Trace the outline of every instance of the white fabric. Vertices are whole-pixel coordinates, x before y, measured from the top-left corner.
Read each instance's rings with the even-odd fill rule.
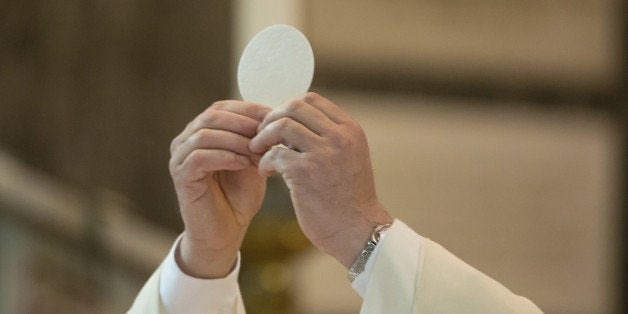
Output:
[[[378,252],[382,242],[388,230],[386,230],[382,235],[380,239],[379,244],[375,246],[375,247],[368,259],[365,265],[364,271],[357,276],[351,284],[353,289],[360,297],[364,298],[366,293],[368,283],[370,279],[371,275],[371,271],[374,259]]]
[[[369,280],[360,313],[412,313],[413,297],[416,286],[416,278],[420,275],[423,250],[421,243],[424,238],[417,234],[400,221],[396,219],[384,237],[377,246],[379,250],[377,255],[372,256],[373,268],[369,274]],[[393,258],[393,260],[381,261],[382,252],[386,254],[385,258]],[[391,250],[395,251],[394,255],[389,254]]]
[[[499,283],[473,268],[459,259],[436,243],[417,234],[398,219],[393,224],[376,248],[367,262],[365,270],[354,282],[353,286],[357,293],[364,298],[360,313],[368,314],[383,313],[541,313],[541,310],[530,301],[513,293]],[[179,269],[174,258],[174,250],[178,244],[178,240],[161,266],[154,273],[140,292],[129,313],[222,313],[241,314],[245,313],[237,282],[240,257],[234,270],[226,278],[211,280],[198,279],[186,275]]]
[[[181,237],[181,235],[175,242],[164,262],[162,267],[160,284],[159,288],[163,306],[168,313],[208,313],[209,308],[211,313],[233,313],[236,308],[238,313],[244,313],[244,307],[237,281],[240,267],[240,256],[239,252],[234,270],[224,278],[218,279],[201,279],[189,276],[182,271],[177,264],[175,258],[176,249],[178,248]]]
[[[213,280],[200,279],[189,276],[182,272],[175,260],[175,252],[179,244],[181,236],[178,237],[170,251],[163,264],[162,269],[160,285],[160,293],[164,308],[170,313],[208,313],[206,309],[225,309],[233,305],[233,296],[237,294],[238,301],[242,304],[240,293],[237,282],[240,266],[240,255],[239,253],[235,269],[226,277],[221,279]],[[378,251],[379,245],[377,245],[365,265],[364,271],[353,281],[352,286],[355,291],[363,298],[366,293],[367,286],[374,258]],[[211,295],[211,297],[198,297],[198,291],[206,291],[203,295]],[[383,236],[380,240],[380,244],[385,238],[385,232]],[[236,313],[245,313],[239,311]],[[193,304],[193,308],[189,305]]]
[[[381,243],[380,250],[374,259],[366,294],[362,306],[361,314],[388,313],[541,313],[541,310],[528,300],[515,294],[494,280],[473,268],[431,240],[420,236],[400,221],[396,220]]]

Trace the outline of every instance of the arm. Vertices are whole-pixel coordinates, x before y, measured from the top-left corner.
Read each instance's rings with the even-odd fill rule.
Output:
[[[377,255],[373,256],[373,262],[361,313],[381,313],[385,312],[398,313],[541,313],[541,310],[530,301],[513,293],[504,286],[465,263],[436,243],[419,235],[399,220],[395,221],[379,245]]]
[[[259,132],[251,141],[249,145],[251,151],[264,154],[259,164],[259,174],[267,176],[276,171],[281,174],[290,192],[297,219],[302,230],[315,247],[332,256],[347,268],[351,266],[363,248],[375,226],[393,222],[377,199],[366,137],[361,126],[332,102],[314,93],[307,93],[301,97],[288,101],[268,114],[258,128]],[[287,147],[275,146],[281,143]]]
[[[257,128],[269,109],[255,104],[239,101],[218,101],[187,125],[183,132],[172,141],[169,167],[175,188],[185,229],[178,243],[165,261],[149,280],[138,296],[131,312],[142,313],[160,311],[181,312],[168,300],[177,300],[182,295],[211,293],[211,289],[199,291],[193,283],[221,282],[231,277],[236,286],[231,308],[236,310],[241,302],[237,287],[237,265],[238,253],[250,221],[260,208],[265,193],[266,181],[264,177],[259,176],[255,165],[262,156],[249,151],[248,142],[256,133]],[[160,291],[173,291],[177,295],[164,298],[160,295]],[[181,291],[179,287],[190,283],[191,291]],[[170,284],[177,287],[168,290]],[[204,310],[212,312],[212,308]]]
[[[316,247],[332,256],[348,269],[363,249],[375,226],[391,223],[392,219],[377,200],[366,138],[360,126],[332,102],[314,93],[310,93],[287,102],[267,115],[259,127],[259,134],[251,140],[249,147],[253,152],[265,153],[259,164],[260,175],[268,175],[274,171],[281,173],[290,191],[297,218],[304,233]],[[377,253],[372,262],[362,311],[368,313],[478,312],[483,313],[540,312],[532,303],[511,293],[508,289],[464,263],[435,243],[420,236],[397,220],[376,249]],[[282,144],[289,148],[277,147]]]
[[[175,261],[175,252],[178,250],[181,236],[175,242],[171,250],[164,261],[152,275],[140,292],[128,313],[209,313],[245,313],[244,307],[237,280],[239,272],[239,256],[233,271],[223,278],[213,279],[202,279],[190,276],[183,272]]]
[[[171,158],[169,167],[176,191],[185,228],[181,241],[179,254],[174,255],[183,272],[195,277],[210,279],[224,277],[232,270],[239,250],[250,221],[260,208],[265,192],[265,179],[257,175],[254,164],[261,156],[250,151],[247,145],[254,135],[261,119],[269,109],[257,105],[239,101],[223,101],[217,102],[191,122],[179,136],[174,139],[171,145]]]

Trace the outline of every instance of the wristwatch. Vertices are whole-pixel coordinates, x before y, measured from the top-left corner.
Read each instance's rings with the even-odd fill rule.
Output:
[[[351,283],[364,271],[366,264],[370,256],[378,243],[383,237],[386,230],[390,228],[391,224],[386,224],[384,225],[378,225],[374,230],[370,238],[365,247],[361,252],[353,264],[349,269],[347,275],[347,277]]]

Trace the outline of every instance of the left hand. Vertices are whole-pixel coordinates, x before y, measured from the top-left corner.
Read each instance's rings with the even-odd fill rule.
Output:
[[[265,194],[266,178],[259,175],[253,162],[262,157],[249,151],[248,145],[263,118],[270,110],[260,105],[241,101],[228,100],[216,102],[192,121],[187,126],[172,142],[169,167],[179,202],[180,212],[186,228],[175,257],[182,270],[189,275],[200,278],[221,278],[229,274],[233,267],[250,221],[259,210]]]
[[[259,174],[267,176],[275,172],[281,173],[290,191],[298,222],[304,233],[316,247],[334,257],[347,268],[351,266],[365,245],[375,226],[393,222],[391,218],[378,201],[375,190],[375,186],[366,137],[360,125],[333,103],[325,98],[314,93],[309,93],[289,101],[268,113],[258,128],[258,133],[249,144],[250,150],[255,153],[265,153],[259,164]],[[277,145],[284,144],[288,149]]]

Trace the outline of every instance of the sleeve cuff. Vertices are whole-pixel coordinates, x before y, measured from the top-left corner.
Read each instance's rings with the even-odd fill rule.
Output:
[[[373,264],[376,257],[383,246],[392,244],[385,244],[388,242],[402,242],[394,244],[400,247],[410,247],[415,246],[417,238],[415,237],[422,238],[400,221],[396,219],[395,220],[392,225],[386,232],[378,245],[377,245],[367,261],[364,271],[359,275],[355,279],[351,284],[354,291],[364,299],[371,276]],[[389,234],[401,234],[405,236],[392,236],[397,239],[385,241]],[[412,256],[409,260],[413,260],[421,256]],[[417,255],[413,251],[410,255]],[[422,253],[418,251],[419,255]]]
[[[371,275],[371,271],[375,255],[377,254],[381,245],[377,244],[369,257],[365,265],[364,271],[357,276],[353,281],[351,285],[354,290],[360,297],[364,298],[366,293],[368,283],[370,279]],[[382,242],[385,237],[382,238]]]
[[[180,269],[175,260],[175,252],[181,240],[181,236],[178,237],[170,251],[163,264],[159,285],[160,293],[164,307],[168,313],[207,313],[208,309],[215,309],[218,313],[228,312],[237,306],[240,293],[237,280],[240,268],[240,252],[238,255],[235,266],[232,272],[223,278],[217,279],[202,279],[193,277],[186,274]]]

